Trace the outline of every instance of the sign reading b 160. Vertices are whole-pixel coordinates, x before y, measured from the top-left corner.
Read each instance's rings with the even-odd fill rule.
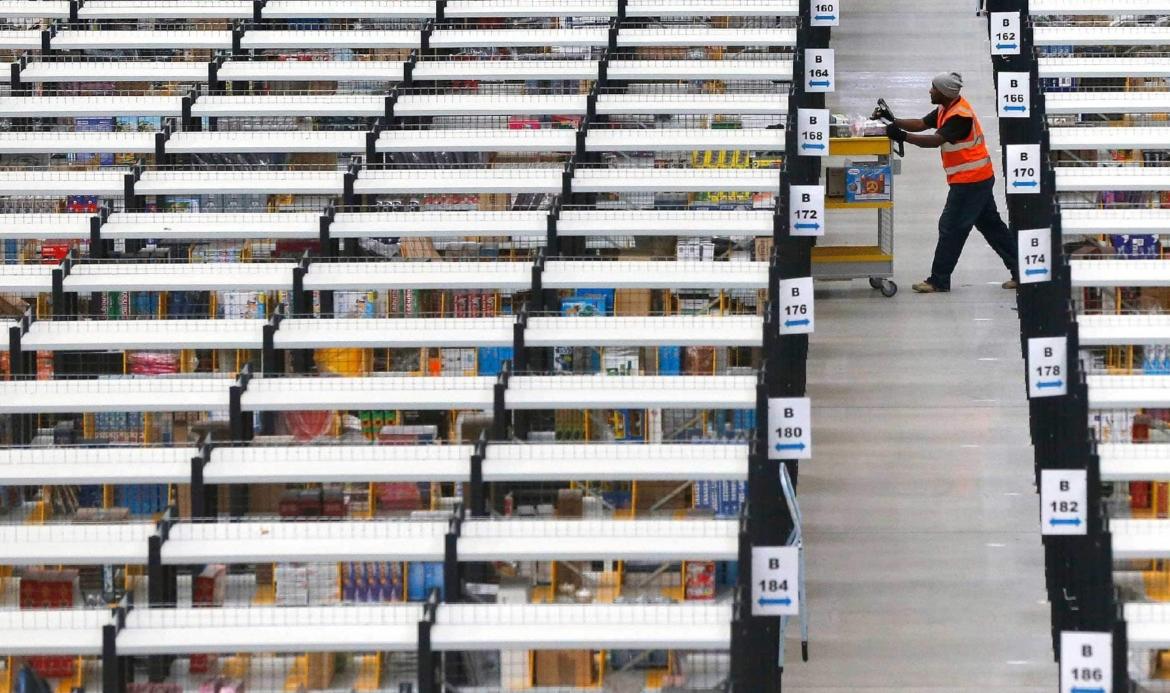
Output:
[[[812,11],[810,26],[815,27],[832,27],[839,26],[840,22],[840,2],[837,0],[813,0],[811,9]]]

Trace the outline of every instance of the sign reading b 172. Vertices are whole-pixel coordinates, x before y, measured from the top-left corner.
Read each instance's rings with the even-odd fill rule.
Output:
[[[789,191],[789,236],[823,236],[825,232],[824,222],[825,216],[825,187],[810,185],[791,185]]]

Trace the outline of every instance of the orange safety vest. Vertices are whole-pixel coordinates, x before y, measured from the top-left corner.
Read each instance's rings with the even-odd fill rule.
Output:
[[[944,142],[940,148],[943,168],[947,176],[948,184],[980,183],[994,176],[994,169],[981,125],[968,101],[960,96],[949,108],[939,105],[938,112],[937,127],[941,128],[951,117],[958,116],[972,118],[972,130],[966,139],[955,143]]]

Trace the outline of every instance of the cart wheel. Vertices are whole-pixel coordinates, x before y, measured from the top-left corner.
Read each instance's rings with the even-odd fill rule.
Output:
[[[883,296],[888,297],[893,297],[898,292],[898,286],[893,280],[882,280],[880,290]]]
[[[876,290],[881,288],[883,283],[882,279],[875,277],[870,277],[868,281],[871,288]]]

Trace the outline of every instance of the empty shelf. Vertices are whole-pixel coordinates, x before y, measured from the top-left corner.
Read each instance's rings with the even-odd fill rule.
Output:
[[[489,17],[512,18],[545,17],[607,17],[616,16],[618,11],[618,0],[448,0],[445,16],[449,18],[472,18]]]
[[[277,19],[347,19],[425,19],[434,18],[436,13],[435,0],[312,0],[270,0],[262,10],[262,17]]]
[[[388,130],[381,133],[376,145],[377,151],[383,152],[573,152],[576,147],[576,129],[557,128],[533,130],[523,129],[450,129],[428,130]]]
[[[51,48],[55,50],[192,50],[197,49],[228,50],[232,48],[233,40],[232,31],[168,30],[87,30],[61,30],[51,38]]]
[[[42,33],[38,30],[27,30],[10,29],[6,30],[0,30],[0,50],[13,51],[40,50]]]
[[[87,0],[78,11],[79,19],[236,19],[252,19],[254,4],[249,0],[167,0],[163,2],[156,0]]]
[[[535,166],[524,168],[479,168],[365,169],[360,172],[354,186],[354,194],[418,194],[434,192],[461,193],[537,193],[556,194],[561,192],[563,187],[563,171],[561,167]]]
[[[366,61],[352,60],[306,61],[253,60],[225,62],[218,70],[217,76],[220,81],[332,81],[347,82],[351,81],[396,82],[403,80],[403,63],[399,61]]]
[[[493,444],[488,446],[483,466],[484,481],[491,482],[659,480],[696,480],[747,479],[749,448],[743,444],[728,445],[591,443],[581,444],[562,443],[558,444]]]
[[[234,381],[230,378],[216,377],[201,378],[189,377],[128,378],[113,379],[0,382],[0,414],[35,413],[132,412],[227,412],[229,397],[228,389]]]
[[[520,47],[603,47],[608,45],[609,31],[606,26],[565,29],[437,29],[432,33],[429,44],[432,48],[464,48],[487,47],[497,48]]]
[[[1170,149],[1170,127],[1056,127],[1050,129],[1051,150],[1125,149]]]
[[[456,290],[493,288],[503,291],[522,291],[531,288],[532,265],[526,262],[397,261],[392,262],[336,263],[316,263],[311,265],[304,281],[305,290],[346,290],[357,291],[403,289],[439,289]]]
[[[598,76],[598,62],[591,60],[426,60],[418,62],[413,71],[413,78],[417,81],[443,81],[466,80],[502,81],[555,80],[595,80]]]
[[[141,565],[146,563],[148,537],[155,532],[155,524],[146,522],[127,523],[46,524],[38,525],[0,525],[0,565],[18,566],[53,565]]]
[[[516,649],[562,650],[567,649],[633,649],[725,650],[730,647],[732,604],[687,603],[664,605],[591,604],[587,605],[537,604],[444,604],[438,608],[436,624],[432,628],[432,646],[439,651],[490,651]]]
[[[164,320],[35,321],[22,340],[22,347],[31,350],[62,351],[93,351],[212,349],[259,349],[263,347],[262,328],[264,321],[256,319],[211,319]]]
[[[86,214],[56,213],[9,213],[0,215],[0,226],[3,230],[3,237],[7,239],[73,239],[88,238],[90,231],[91,216]],[[11,267],[11,265],[0,270],[0,274]]]
[[[1133,234],[1155,234],[1170,233],[1170,209],[1074,209],[1062,209],[1061,216],[1062,233],[1066,235]]]
[[[394,107],[395,115],[406,117],[453,115],[461,116],[476,115],[586,115],[588,100],[585,95],[559,95],[463,94],[431,94],[417,95],[407,94],[400,96]]]
[[[319,239],[320,215],[311,213],[136,213],[114,212],[100,228],[104,239],[152,239],[208,241],[250,239]]]
[[[147,608],[135,608],[127,614],[126,626],[117,636],[117,652],[123,656],[141,656],[157,654],[244,653],[266,653],[409,651],[417,648],[418,622],[423,616],[422,604],[379,604],[375,605],[293,607]]]
[[[788,109],[787,95],[781,94],[643,94],[606,93],[599,95],[596,108],[598,115],[654,114],[726,114],[785,115]]]
[[[1170,76],[1170,58],[1126,58],[1042,57],[1038,60],[1040,78],[1114,78],[1165,77]]]
[[[218,194],[225,190],[230,190],[237,194],[341,195],[344,188],[344,174],[338,171],[288,170],[259,170],[206,170],[196,171],[150,170],[143,173],[135,188],[135,193],[142,196]]]
[[[710,16],[714,17],[731,16],[793,17],[799,15],[799,4],[797,0],[630,0],[626,12],[628,17],[673,17]]]
[[[489,411],[493,404],[494,377],[431,377],[387,376],[345,378],[305,377],[268,378],[253,380],[242,396],[243,408],[250,411],[305,411],[369,409],[443,410],[461,409]]]
[[[1126,622],[1126,640],[1131,650],[1162,649],[1170,647],[1170,604],[1152,603],[1126,603],[1123,608],[1123,615]]]
[[[29,118],[128,116],[178,117],[182,112],[182,98],[166,96],[39,96],[35,97],[0,97],[0,117]]]
[[[31,62],[19,73],[22,82],[41,83],[78,82],[168,82],[199,83],[206,82],[208,77],[208,62],[109,60],[88,62],[80,61],[46,62]]]
[[[780,171],[772,169],[640,168],[578,168],[574,173],[571,190],[576,193],[701,192],[769,192],[777,195],[780,190]]]
[[[213,450],[210,460],[204,468],[204,481],[210,484],[356,482],[464,482],[469,480],[472,445],[338,445],[316,446],[299,445],[295,446],[217,447]]]
[[[1089,408],[1094,409],[1159,408],[1170,408],[1170,378],[1163,376],[1150,376],[1140,375],[1124,376],[1094,375],[1087,377],[1089,396]]]
[[[0,17],[7,18],[34,18],[57,19],[68,19],[70,15],[70,3],[66,0],[1,0],[0,5]]]
[[[525,345],[531,347],[571,346],[578,347],[720,346],[763,346],[763,320],[756,316],[671,316],[639,317],[597,316],[593,317],[530,317],[525,334]]]
[[[230,564],[270,562],[407,561],[443,561],[447,522],[393,520],[320,522],[281,519],[273,522],[253,521],[225,523],[178,523],[171,528],[169,538],[163,545],[161,556],[164,564],[187,565],[223,562]]]
[[[694,60],[612,60],[608,69],[608,79],[618,81],[664,80],[724,80],[728,81],[759,80],[792,81],[793,61],[780,59],[743,59],[713,60],[698,59]]]
[[[617,46],[622,47],[678,47],[701,46],[745,46],[792,47],[796,46],[797,30],[792,28],[719,28],[700,26],[670,26],[649,28],[622,28],[617,35]]]
[[[566,237],[623,235],[646,236],[753,236],[769,236],[774,232],[773,210],[610,210],[572,209],[562,211],[557,226],[558,234]]]
[[[1163,344],[1170,344],[1170,315],[1079,315],[1077,319],[1079,327],[1079,342],[1082,347],[1150,345]]]
[[[329,228],[332,238],[401,237],[458,238],[477,235],[492,236],[500,235],[543,236],[547,233],[549,215],[547,211],[422,211],[418,212],[338,212]]]
[[[1105,26],[1072,26],[1068,27],[1034,27],[1034,45],[1039,46],[1159,46],[1170,45],[1170,27],[1128,26],[1109,27]]]
[[[1050,92],[1045,95],[1046,110],[1048,114],[1087,114],[1162,113],[1170,111],[1170,93],[1164,92]]]
[[[619,408],[751,409],[756,406],[756,378],[748,376],[512,376],[506,394],[506,406],[512,410],[595,409]]]
[[[1145,481],[1163,482],[1170,481],[1170,445],[1162,444],[1099,444],[1097,450],[1100,462],[1100,470],[1101,480],[1107,482],[1122,482]]]
[[[1117,168],[1077,167],[1055,167],[1056,188],[1058,192],[1138,191],[1158,191],[1170,188],[1170,168],[1158,167],[1121,167]]]
[[[785,135],[783,130],[758,128],[736,129],[671,128],[646,130],[638,129],[591,129],[586,133],[586,151],[602,152],[607,151],[631,152],[648,151],[677,152],[700,150],[719,150],[734,151],[753,150],[782,151],[785,147]]]
[[[93,447],[95,448],[61,447],[0,448],[0,485],[29,486],[68,484],[155,484],[190,483],[191,458],[199,454],[196,448],[176,447]]]
[[[742,261],[725,262],[681,261],[657,261],[549,260],[542,276],[544,288],[553,289],[594,288],[704,289],[765,289],[768,283],[768,265],[764,262]]]
[[[76,264],[64,281],[66,291],[82,293],[105,291],[249,291],[291,290],[293,263],[272,262],[268,263],[121,263]]]
[[[1163,0],[1032,0],[1029,10],[1032,15],[1122,15],[1163,14],[1170,13],[1170,2]]]
[[[103,625],[112,623],[109,609],[83,610],[79,609],[18,610],[9,609],[0,612],[0,651],[9,656],[37,656],[56,655],[79,656],[99,656],[102,650]]]
[[[1143,287],[1170,286],[1170,260],[1103,260],[1074,260],[1070,262],[1072,286],[1077,287]]]
[[[10,293],[25,296],[30,296],[37,293],[48,292],[52,290],[52,266],[40,265],[3,265],[0,269],[0,293]]]
[[[515,320],[511,317],[488,317],[484,318],[298,319],[285,319],[274,337],[276,349],[359,348],[463,348],[512,346]]]
[[[0,132],[0,154],[20,154],[121,153],[136,154],[155,153],[155,132],[55,132],[51,131],[19,132]]]
[[[240,131],[180,132],[173,134],[166,144],[166,153],[171,154],[234,153],[353,153],[365,151],[366,131],[350,130],[331,131],[327,130],[299,131]]]
[[[416,30],[364,29],[357,30],[308,29],[304,30],[248,30],[241,39],[241,48],[253,50],[278,49],[295,49],[300,50],[338,48],[367,49],[416,49],[421,47],[421,33]]]
[[[121,197],[125,191],[125,170],[114,169],[110,170],[79,171],[61,170],[11,170],[0,172],[0,195],[17,196],[64,196],[78,194],[95,195],[103,197]]]
[[[525,520],[493,520],[471,519],[464,522],[458,542],[458,557],[461,562],[520,561],[597,561],[622,560],[668,562],[694,560],[737,560],[740,528],[738,520]]]
[[[192,107],[193,117],[306,116],[337,117],[377,117],[385,114],[386,97],[378,95],[345,94],[327,95],[308,94],[304,95],[207,95],[198,97]]]
[[[1108,527],[1112,537],[1112,552],[1114,560],[1127,560],[1160,559],[1170,557],[1170,520],[1143,520],[1110,518]]]

